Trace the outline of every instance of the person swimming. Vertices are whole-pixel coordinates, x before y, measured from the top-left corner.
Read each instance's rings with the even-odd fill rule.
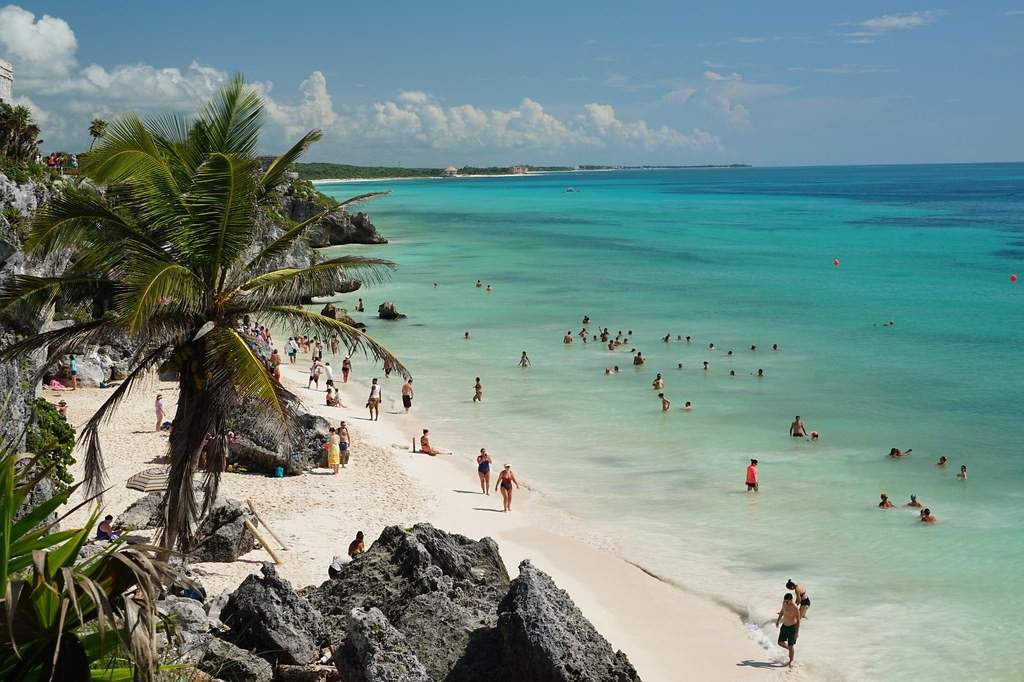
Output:
[[[681,362],[677,364],[677,369],[682,370],[683,368],[683,362],[682,364]]]
[[[779,351],[780,349],[778,345],[779,344],[773,344],[772,347],[772,351]]]
[[[618,373],[621,371],[619,367],[618,366],[614,366],[613,369],[613,373]]]
[[[961,465],[960,470],[956,477],[960,480],[967,480],[968,476],[967,469],[967,465]]]
[[[929,524],[933,524],[937,522],[937,518],[931,513],[930,509],[926,508],[920,512],[920,521]]]
[[[760,368],[758,368],[756,376],[759,378],[763,378],[765,377],[764,370]]]
[[[727,353],[727,357],[732,357],[733,355],[733,351],[731,350],[730,349]]]
[[[915,508],[920,508],[924,506],[917,500],[916,494],[910,494],[910,501],[905,506]]]
[[[708,350],[713,351],[715,350],[715,346],[714,343],[709,343],[708,348]]]
[[[729,375],[734,377],[735,376],[736,376],[735,370],[730,370],[730,371]]]
[[[636,367],[644,364],[645,360],[640,352],[637,352],[633,359],[633,363]]]
[[[947,466],[948,462],[948,458],[945,456],[940,456],[939,460],[937,461],[936,466],[940,467],[944,467]]]
[[[884,509],[889,509],[894,507],[894,505],[885,493],[882,493],[880,497],[880,501],[877,508]]]
[[[757,349],[756,345],[751,345],[750,348],[751,351],[756,351]]]
[[[692,409],[692,405],[690,401],[686,401],[684,405],[681,409],[685,411],[691,411]]]
[[[464,338],[465,340],[469,340],[470,338],[470,334],[467,330],[464,334]]]
[[[894,459],[912,455],[912,449],[907,449],[906,451],[902,451],[897,448],[891,448],[889,455],[889,457]]]

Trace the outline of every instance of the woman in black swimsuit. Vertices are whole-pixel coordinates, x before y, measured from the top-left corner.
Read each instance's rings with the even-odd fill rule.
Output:
[[[478,472],[481,488],[483,494],[489,495],[490,467],[492,463],[492,459],[485,449],[481,447],[480,452],[477,458]]]
[[[511,512],[511,507],[512,493],[513,483],[517,489],[519,485],[513,472],[510,465],[506,464],[503,471],[498,476],[498,481],[495,489],[500,488],[503,499],[503,512]]]

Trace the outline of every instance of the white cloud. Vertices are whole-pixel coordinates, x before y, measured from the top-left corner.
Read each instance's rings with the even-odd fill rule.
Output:
[[[786,71],[797,72],[811,72],[823,74],[839,75],[856,74],[889,73],[894,73],[898,70],[888,66],[869,64],[844,64],[836,66],[811,68],[802,66],[791,67],[787,67]]]
[[[756,83],[745,82],[740,74],[736,73],[726,75],[713,71],[704,71],[704,77],[709,82],[704,95],[704,101],[709,107],[718,112],[720,116],[732,126],[743,129],[751,127],[750,109],[742,102],[784,95],[796,90],[796,87],[784,84]]]
[[[676,103],[684,103],[690,100],[698,91],[694,88],[685,86],[670,91],[662,97],[666,101]]]
[[[740,36],[735,38],[735,42],[742,44],[756,44],[766,42],[769,38],[763,37]]]
[[[76,66],[75,57],[77,42],[71,27],[62,19],[45,15],[38,18],[31,12],[14,5],[0,6],[0,57],[14,64],[17,79],[30,85],[45,79],[61,78],[69,74]]]
[[[861,21],[859,25],[870,31],[881,32],[919,28],[934,23],[947,13],[946,10],[933,10],[917,11],[908,13],[884,15]]]
[[[1024,15],[1024,10],[1009,10],[1005,12],[1004,11],[1004,16],[1020,16]]]

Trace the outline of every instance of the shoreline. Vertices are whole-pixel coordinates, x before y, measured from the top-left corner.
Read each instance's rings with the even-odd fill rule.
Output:
[[[481,495],[472,455],[430,456],[410,452],[410,444],[427,420],[420,409],[404,416],[398,406],[396,385],[387,388],[380,422],[368,422],[360,400],[368,385],[358,380],[341,385],[347,408],[330,408],[318,402],[324,394],[304,388],[306,359],[294,365],[282,365],[282,382],[303,401],[302,410],[327,418],[334,425],[345,418],[353,435],[352,463],[336,477],[321,469],[281,480],[257,475],[223,474],[221,481],[221,497],[254,500],[262,516],[290,547],[277,552],[283,559],[277,570],[297,589],[327,581],[327,566],[359,529],[374,540],[387,525],[409,526],[421,521],[475,539],[490,536],[496,541],[511,578],[517,576],[519,562],[526,558],[553,577],[613,647],[624,651],[645,681],[675,681],[681,668],[703,680],[731,680],[767,672],[751,665],[764,666],[777,655],[754,640],[738,613],[712,599],[694,594],[607,550],[554,531],[543,520],[558,509],[545,509],[541,495],[525,486],[515,492],[513,514],[501,514],[500,494]],[[176,408],[176,388],[155,378],[141,384],[102,433],[109,487],[103,501],[104,513],[118,514],[143,494],[123,487],[127,477],[154,464],[166,447],[166,435],[150,431],[151,395],[162,391],[169,414]],[[212,597],[235,587],[271,557],[258,548],[233,563],[194,563],[193,569]],[[109,393],[98,388],[60,393],[69,404],[71,422],[80,426]],[[89,509],[78,510],[67,523],[85,520]],[[45,390],[42,395],[54,402],[59,396]],[[75,479],[81,478],[81,462],[74,466]]]

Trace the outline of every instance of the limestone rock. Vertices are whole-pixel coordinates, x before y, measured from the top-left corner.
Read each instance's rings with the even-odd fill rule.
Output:
[[[191,599],[173,596],[169,596],[156,603],[158,615],[167,623],[167,637],[174,654],[174,660],[183,663],[196,663],[204,658],[210,639],[210,621],[201,603]]]
[[[378,608],[365,609],[352,609],[346,625],[349,635],[345,645],[336,657],[335,662],[344,680],[354,682],[432,682],[432,678],[419,660],[403,634],[393,626]]]
[[[338,576],[324,583],[310,594],[310,602],[325,616],[335,645],[343,644],[349,633],[349,615],[354,608],[378,608],[392,625],[405,636],[406,641],[433,680],[497,679],[493,634],[497,619],[497,604],[508,588],[509,580],[495,542],[488,538],[476,541],[439,530],[428,524],[418,524],[409,531],[394,526],[386,528],[376,542],[355,560],[343,566]],[[488,649],[485,656],[480,649]]]
[[[261,576],[249,575],[229,598],[220,615],[222,622],[230,628],[228,639],[237,645],[255,651],[272,662],[296,665],[306,665],[316,662],[320,657],[322,648],[329,643],[328,633],[321,616],[307,600],[294,592],[289,581],[279,577],[271,564],[263,563]]]
[[[274,676],[272,666],[265,660],[228,642],[213,637],[208,641],[208,646],[197,666],[200,670],[226,682],[271,682]]]
[[[551,682],[634,682],[640,679],[624,653],[612,650],[610,645],[584,616],[565,591],[558,588],[549,576],[525,560],[520,565],[520,574],[511,584],[510,590],[499,606],[498,628],[502,639],[503,665],[512,681]]]
[[[378,316],[380,319],[391,320],[405,319],[407,316],[398,312],[393,302],[384,302],[379,305],[378,310]]]
[[[162,505],[164,493],[160,492],[151,492],[131,503],[115,520],[118,528],[128,531],[156,528],[162,524]]]
[[[255,539],[243,523],[247,518],[254,527],[259,524],[253,513],[235,500],[225,499],[216,503],[201,524],[199,534],[201,541],[190,557],[193,561],[204,562],[232,562],[255,548]]]

